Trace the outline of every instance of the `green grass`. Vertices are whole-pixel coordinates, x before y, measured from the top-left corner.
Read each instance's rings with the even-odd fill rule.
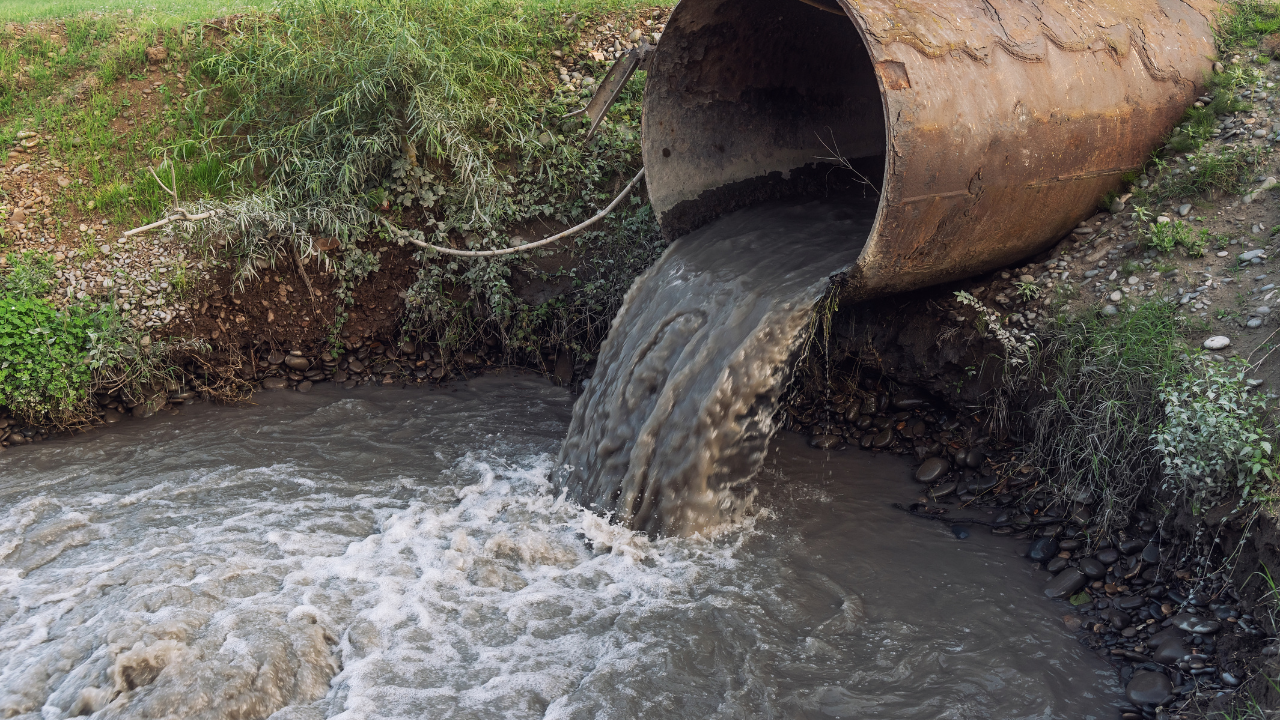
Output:
[[[1263,0],[1236,0],[1224,4],[1219,16],[1219,21],[1216,35],[1219,48],[1225,51],[1240,48],[1256,48],[1261,38],[1280,31],[1280,4]]]
[[[1183,346],[1173,308],[1163,303],[1144,303],[1134,311],[1108,317],[1089,311],[1075,318],[1061,318],[1041,332],[1040,344],[1029,361],[1009,378],[1022,405],[1013,417],[1027,430],[1027,462],[1041,469],[1060,496],[1069,498],[1083,492],[1096,498],[1095,519],[1106,530],[1124,527],[1142,491],[1159,483],[1159,461],[1151,437],[1164,418],[1157,392],[1164,381],[1184,373]]]
[[[238,0],[177,0],[161,3],[141,3],[130,0],[0,0],[0,17],[6,21],[23,23],[49,19],[64,19],[87,13],[124,13],[130,10],[138,20],[166,26],[213,18],[250,10],[261,7],[261,3],[249,3]]]

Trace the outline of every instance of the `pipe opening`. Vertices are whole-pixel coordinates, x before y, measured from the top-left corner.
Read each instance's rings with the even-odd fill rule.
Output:
[[[793,197],[841,197],[876,199],[884,182],[886,137],[884,105],[875,69],[856,27],[847,16],[833,12],[834,2],[791,0],[683,0],[672,15],[649,74],[644,111],[644,149],[651,198],[666,234],[676,238],[730,211],[769,200]]]

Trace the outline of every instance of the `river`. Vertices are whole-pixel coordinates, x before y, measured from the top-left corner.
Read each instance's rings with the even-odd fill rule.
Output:
[[[719,535],[653,539],[610,524],[559,497],[547,480],[571,418],[571,395],[533,376],[505,373],[437,390],[363,389],[261,394],[247,407],[187,406],[183,412],[7,452],[0,459],[0,712],[24,720],[69,718],[527,718],[1114,718],[1119,695],[1111,668],[1077,643],[1060,622],[1061,608],[1039,596],[1039,572],[1014,555],[1012,542],[979,531],[960,541],[944,525],[911,518],[889,506],[912,495],[910,468],[899,458],[856,451],[821,453],[789,433],[773,438],[752,513]]]

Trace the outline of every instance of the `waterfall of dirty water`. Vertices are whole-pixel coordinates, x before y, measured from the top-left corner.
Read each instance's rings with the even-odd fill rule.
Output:
[[[631,287],[602,347],[594,374],[575,405],[573,419],[555,471],[556,481],[574,501],[608,515],[624,526],[654,534],[685,535],[736,522],[750,505],[755,492],[753,482],[774,431],[772,420],[814,305],[828,287],[831,276],[853,265],[871,228],[877,204],[866,200],[772,203],[733,213],[679,240]]]
[[[165,416],[0,454],[0,717],[25,720],[157,718],[217,720],[423,719],[446,720],[761,718],[927,720],[1081,720],[1115,718],[1118,693],[1111,668],[1073,640],[1040,590],[1044,574],[1016,556],[1012,541],[978,532],[962,543],[940,524],[918,521],[888,507],[915,486],[905,461],[884,455],[816,453],[792,433],[775,437],[759,481],[758,513],[715,537],[648,538],[565,501],[546,478],[570,418],[570,396],[540,379],[491,375],[447,390],[331,389],[259,395],[251,408],[193,406],[178,417]]]

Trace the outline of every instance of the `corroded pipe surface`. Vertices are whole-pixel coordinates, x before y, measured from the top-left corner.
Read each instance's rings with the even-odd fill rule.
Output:
[[[832,193],[840,176],[846,191],[865,178],[880,197],[876,220],[853,274],[852,296],[873,297],[953,280],[1020,260],[1051,245],[1083,217],[1160,143],[1204,85],[1214,54],[1211,22],[1216,5],[1208,0],[933,0],[841,0],[838,15],[834,0],[683,0],[671,16],[648,76],[644,109],[644,152],[652,201],[667,234],[678,237],[732,209],[781,196]]]

